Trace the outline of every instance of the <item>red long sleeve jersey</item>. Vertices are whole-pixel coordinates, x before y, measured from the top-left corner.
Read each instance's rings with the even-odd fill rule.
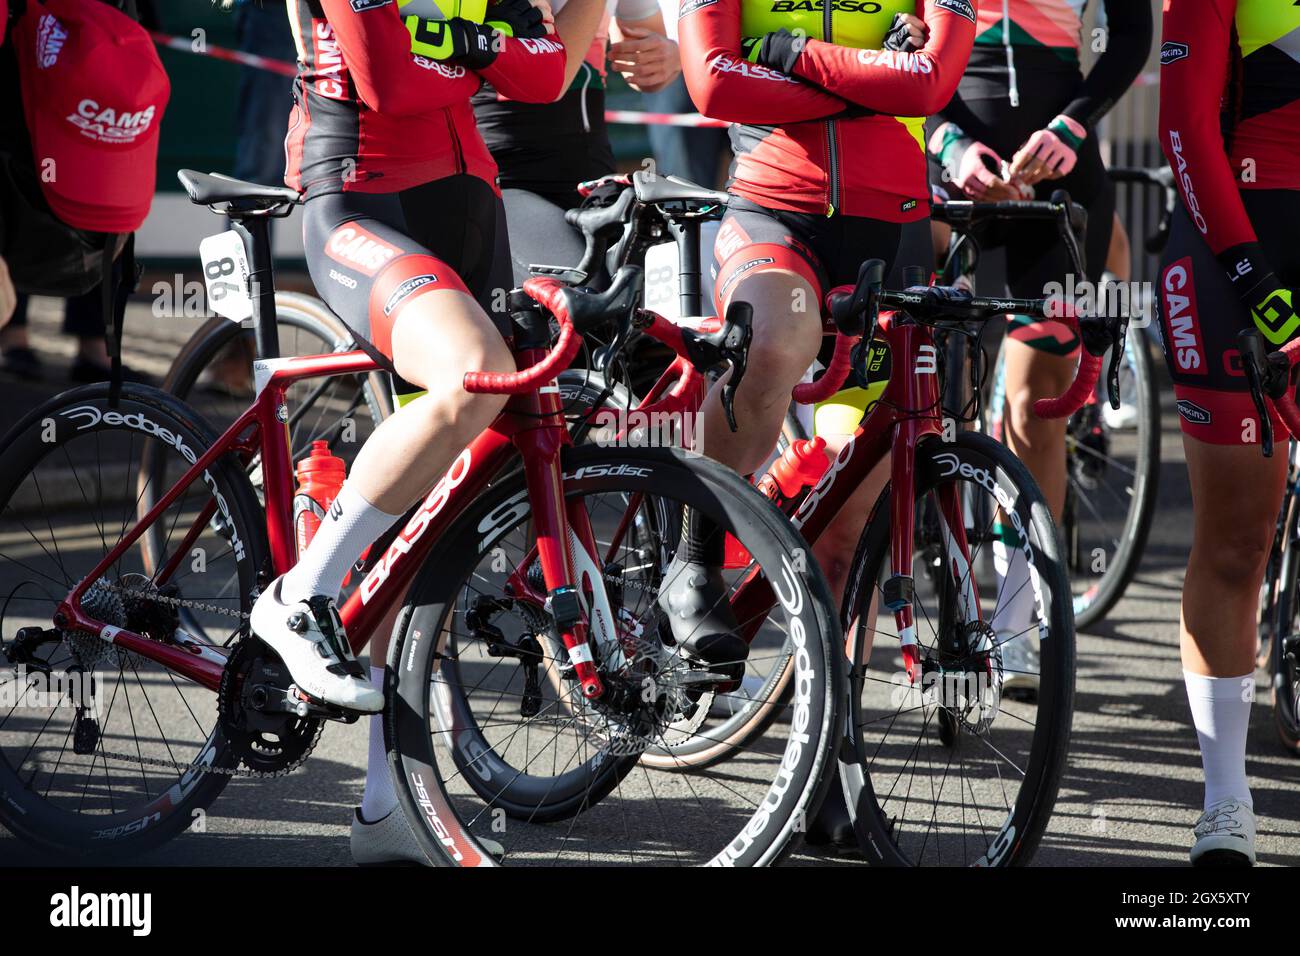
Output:
[[[470,97],[485,79],[509,98],[546,103],[558,97],[563,87],[564,49],[558,38],[504,39],[504,47],[492,65],[480,73],[410,53],[411,37],[393,0],[291,0],[287,7],[300,61],[286,143],[286,183],[310,196],[343,191],[393,192],[459,173],[469,173],[495,186],[497,169],[475,126]]]
[[[1300,30],[1300,8],[1291,0],[1165,0],[1161,57],[1160,139],[1165,156],[1173,167],[1186,210],[1215,254],[1257,238],[1237,191],[1241,189],[1300,189]]]
[[[737,157],[730,190],[768,208],[866,217],[895,222],[910,222],[928,215],[929,199],[922,127],[925,117],[943,107],[954,94],[969,57],[975,33],[974,0],[682,0],[679,28],[683,70],[693,101],[703,114],[732,123],[732,143]],[[742,50],[755,50],[764,35],[784,27],[808,36],[790,76],[749,62]],[[880,49],[896,12],[921,15],[930,29],[925,49],[914,53],[896,53]]]

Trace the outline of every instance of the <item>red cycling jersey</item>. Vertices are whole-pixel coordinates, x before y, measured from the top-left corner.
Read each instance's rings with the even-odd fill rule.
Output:
[[[562,92],[565,54],[559,38],[503,38],[503,48],[491,65],[480,72],[411,53],[411,37],[393,0],[291,0],[288,7],[299,58],[299,73],[294,83],[294,101],[286,144],[286,183],[310,196],[343,191],[392,192],[466,172],[495,185],[496,167],[477,130],[469,99],[485,79],[503,96],[529,102],[551,102]]]
[[[848,9],[830,0],[796,3],[761,0],[684,0],[678,29],[684,75],[694,103],[704,115],[734,123],[732,138],[737,158],[730,190],[767,208],[864,217],[906,223],[928,215],[929,195],[921,125],[925,117],[947,104],[961,79],[975,36],[975,11],[969,0],[899,0],[859,5],[852,11],[875,21],[844,44],[817,38],[804,41],[790,75],[750,62],[743,51],[763,38],[752,34],[780,29],[782,15],[813,11],[820,35],[834,40],[854,32]],[[919,11],[930,31],[924,50],[900,54],[878,48],[894,13]],[[793,24],[810,36],[814,33],[798,21]]]
[[[1300,10],[1292,0],[1165,0],[1161,54],[1162,72],[1159,124],[1162,147],[1173,168],[1187,213],[1216,256],[1257,238],[1238,191],[1242,189],[1300,189],[1300,67],[1294,59],[1295,40],[1300,34]]]

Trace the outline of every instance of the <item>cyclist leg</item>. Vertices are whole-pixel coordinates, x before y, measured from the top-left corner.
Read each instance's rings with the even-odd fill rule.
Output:
[[[732,433],[715,393],[707,397],[698,421],[696,448],[742,474],[750,474],[763,464],[775,444],[790,401],[790,391],[816,356],[821,339],[820,296],[826,282],[798,216],[776,213],[735,198],[719,229],[715,245],[715,303],[721,315],[731,300],[750,302],[753,308],[753,336],[745,379],[735,396],[734,409],[737,431]],[[713,523],[688,509],[684,517],[683,540],[668,571],[658,600],[670,623],[674,639],[688,654],[708,662],[711,670],[741,678],[748,650],[726,600],[722,571],[725,537]]]
[[[1079,339],[1066,325],[1050,320],[1030,321],[1021,317],[1011,317],[1006,345],[1007,444],[1027,465],[1043,491],[1054,518],[1060,520],[1066,492],[1065,419],[1043,420],[1033,413],[1033,400],[1060,394],[1071,384],[1078,357]],[[1062,187],[1087,209],[1089,226],[1085,254],[1086,276],[1073,276],[1074,282],[1099,281],[1106,261],[1114,212],[1114,195],[1094,140],[1088,140],[1080,151],[1078,164],[1070,176],[1038,186],[1039,192]],[[1006,242],[1007,276],[1010,295],[1018,297],[1042,297],[1053,283],[1067,285],[1073,269],[1053,223],[1029,223],[1010,231]]]
[[[472,177],[455,177],[394,194],[330,194],[308,202],[303,226],[310,270],[320,293],[356,334],[359,344],[382,363],[427,392],[381,423],[358,454],[351,473],[312,542],[293,569],[265,592],[253,609],[252,629],[279,653],[299,686],[310,695],[348,709],[377,712],[384,701],[350,653],[333,602],[351,563],[447,468],[453,455],[497,414],[505,400],[495,396],[470,396],[460,387],[464,372],[478,368],[511,370],[514,361],[500,334],[453,269],[410,233],[438,233],[456,242],[470,262],[491,254],[496,218],[495,198],[489,186]]]
[[[1253,807],[1245,771],[1245,747],[1254,682],[1257,602],[1286,479],[1287,456],[1262,457],[1258,421],[1240,366],[1235,335],[1250,324],[1220,266],[1181,207],[1175,212],[1159,280],[1160,329],[1180,415],[1193,502],[1193,535],[1182,597],[1180,639],[1181,660],[1205,775],[1204,810],[1209,811],[1230,800]],[[1242,191],[1248,215],[1283,281],[1300,282],[1300,256],[1290,236],[1300,205],[1294,192]],[[1276,413],[1272,417],[1275,434],[1287,436]]]

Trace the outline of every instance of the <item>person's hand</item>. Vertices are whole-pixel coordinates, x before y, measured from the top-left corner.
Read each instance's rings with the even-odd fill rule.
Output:
[[[1230,247],[1217,257],[1227,273],[1234,290],[1256,326],[1270,344],[1279,348],[1300,333],[1300,315],[1296,311],[1300,304],[1300,292],[1285,285],[1272,270],[1258,243],[1252,242]]]
[[[1056,117],[1046,128],[1036,131],[1013,156],[1010,167],[1012,177],[1023,184],[1031,186],[1045,179],[1059,179],[1070,173],[1077,163],[1077,151],[1087,134],[1086,129],[1076,121],[1063,115]]]
[[[531,0],[533,6],[537,8],[542,14],[542,21],[548,35],[553,35],[555,32],[554,19],[554,12],[552,7],[548,0]]]
[[[680,62],[677,44],[665,37],[645,28],[627,26],[619,28],[625,39],[609,46],[609,59],[612,67],[620,73],[631,87],[641,92],[653,92],[664,87],[680,73]]]
[[[16,291],[10,276],[5,260],[0,256],[0,327],[6,325],[11,318],[15,310],[17,301]]]
[[[1021,198],[1018,189],[998,175],[1003,165],[1001,157],[991,148],[976,140],[967,147],[958,160],[953,181],[966,197],[972,200],[994,202]]]
[[[902,52],[914,52],[924,48],[928,35],[928,26],[923,20],[911,14],[900,13],[895,16],[890,28],[883,41],[883,49]]]
[[[480,70],[492,65],[500,50],[500,39],[492,26],[473,22],[463,18],[453,18],[446,20],[419,19],[412,31],[411,53],[433,60],[458,63],[472,70]]]
[[[508,36],[531,38],[542,37],[554,32],[553,17],[549,4],[546,0],[535,3],[530,0],[498,0],[486,9],[484,26]]]

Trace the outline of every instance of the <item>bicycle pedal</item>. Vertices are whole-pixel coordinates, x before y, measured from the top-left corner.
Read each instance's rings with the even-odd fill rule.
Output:
[[[302,718],[331,720],[347,724],[355,723],[362,716],[361,712],[347,710],[309,696],[295,685],[291,685],[286,694],[291,712]]]

